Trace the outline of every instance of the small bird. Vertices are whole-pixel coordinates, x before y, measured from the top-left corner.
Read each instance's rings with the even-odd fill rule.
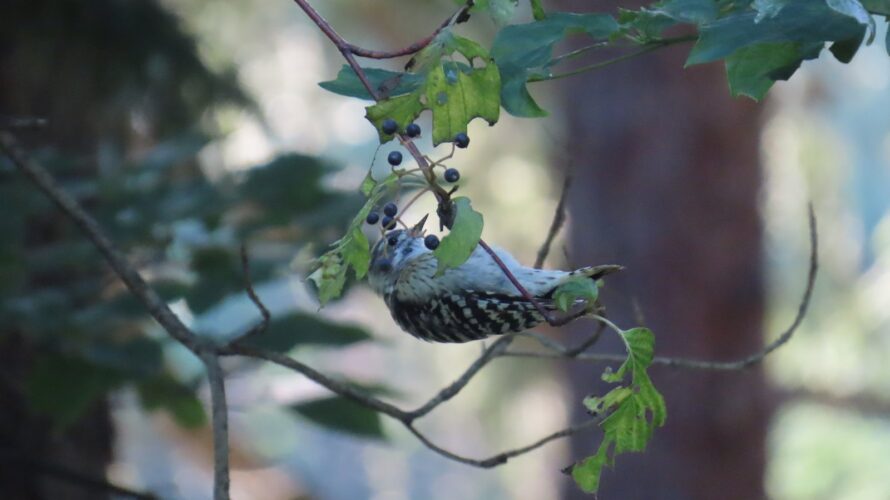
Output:
[[[376,243],[372,251],[368,283],[383,298],[396,322],[407,332],[422,340],[447,343],[461,343],[496,335],[527,330],[546,320],[531,301],[524,298],[498,265],[485,250],[477,245],[467,262],[436,277],[437,260],[433,252],[424,244],[423,231],[424,218],[411,229],[390,231]],[[586,276],[595,280],[622,268],[614,265],[582,268],[574,271],[542,270],[523,266],[505,250],[494,248],[495,253],[529,293],[548,311],[556,311],[552,297],[554,290],[573,277]]]

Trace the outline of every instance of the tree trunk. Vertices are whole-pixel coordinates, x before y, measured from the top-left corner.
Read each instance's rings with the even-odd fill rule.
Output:
[[[758,161],[759,105],[730,97],[721,65],[682,69],[688,47],[674,47],[565,81],[560,91],[565,100],[567,153],[576,177],[567,204],[572,222],[569,255],[574,264],[618,263],[627,269],[609,280],[602,296],[610,316],[623,326],[635,325],[641,316],[656,334],[656,354],[728,361],[761,348],[764,299],[762,272],[762,231],[758,209],[761,174]],[[669,416],[644,454],[623,455],[602,476],[601,499],[755,499],[764,497],[765,436],[771,409],[762,370],[758,367],[741,372],[719,373],[659,368],[652,368],[653,381],[665,396]],[[598,380],[603,366],[575,364],[569,371],[576,400],[603,387]],[[592,453],[598,445],[599,435],[583,434],[572,441],[576,460]],[[566,498],[583,498],[572,484],[566,488]],[[604,342],[598,348],[621,352],[618,343]],[[580,0],[567,8],[575,10],[590,9]],[[590,325],[574,326],[575,337]],[[580,406],[575,418],[583,418]]]

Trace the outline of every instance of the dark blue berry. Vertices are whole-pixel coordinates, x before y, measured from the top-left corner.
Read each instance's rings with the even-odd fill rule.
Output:
[[[420,126],[415,123],[412,123],[406,126],[406,134],[410,137],[416,137],[420,135],[421,134],[421,130]]]
[[[454,138],[455,145],[459,148],[465,148],[470,144],[470,139],[466,133],[461,132],[457,134]]]
[[[440,242],[439,238],[435,235],[431,234],[425,237],[424,241],[425,247],[431,250],[435,250],[439,246]]]
[[[392,202],[388,202],[383,208],[383,211],[384,215],[391,217],[395,217],[398,212],[398,209],[396,204]]]
[[[390,259],[382,259],[377,262],[376,266],[379,271],[385,273],[389,273],[392,269],[392,263]]]
[[[460,174],[458,170],[454,168],[447,168],[444,174],[444,178],[447,182],[452,183],[457,182],[460,178]]]
[[[379,220],[380,218],[379,213],[375,212],[377,211],[372,211],[367,215],[366,222],[371,225],[375,225]]]
[[[388,118],[383,121],[381,126],[381,130],[387,135],[391,135],[396,133],[398,129],[398,124],[394,119]]]
[[[393,151],[389,153],[387,160],[389,164],[393,166],[397,166],[397,165],[401,164],[403,157],[401,152],[397,151]]]
[[[396,226],[396,223],[395,219],[391,216],[384,216],[381,222],[382,227],[387,230],[392,229]]]

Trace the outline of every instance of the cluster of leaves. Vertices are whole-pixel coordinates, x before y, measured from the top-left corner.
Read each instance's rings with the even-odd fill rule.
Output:
[[[335,236],[363,201],[358,194],[346,194],[324,187],[323,179],[334,167],[304,155],[285,155],[239,174],[217,176],[211,181],[194,161],[195,154],[207,145],[217,131],[205,121],[217,109],[228,106],[253,109],[230,75],[218,75],[203,66],[193,41],[180,31],[178,20],[153,2],[124,4],[110,0],[91,2],[22,2],[0,21],[0,37],[10,48],[7,61],[17,87],[0,96],[0,108],[29,114],[28,102],[35,102],[50,125],[32,137],[34,145],[54,145],[35,155],[71,194],[94,215],[167,301],[181,300],[198,319],[228,297],[244,293],[244,277],[238,245],[247,240],[251,249],[251,273],[256,283],[290,274],[290,261],[298,247]],[[202,426],[208,420],[195,391],[202,377],[192,378],[171,367],[169,353],[178,346],[156,332],[143,307],[118,283],[91,244],[50,202],[11,166],[0,161],[0,295],[0,348],[17,362],[6,363],[0,371],[24,369],[2,379],[25,381],[22,388],[31,409],[62,429],[73,424],[110,391],[132,386],[146,409],[166,409],[182,426]],[[295,312],[276,314],[265,333],[252,339],[252,344],[283,352],[302,345],[343,346],[372,339],[362,328],[325,321],[315,314]],[[294,414],[322,421],[348,406],[347,401],[335,397],[308,411],[295,405]],[[352,428],[356,433],[378,428],[377,415],[364,415]],[[101,169],[89,154],[102,143]],[[139,132],[132,129],[134,115],[145,121]],[[130,143],[141,143],[140,154],[131,154]],[[63,67],[51,66],[47,61],[65,61]],[[342,428],[344,424],[328,419],[331,426]]]
[[[596,453],[572,467],[572,477],[583,490],[589,492],[597,492],[603,467],[614,464],[615,457],[619,454],[629,452],[642,452],[651,438],[655,428],[663,425],[667,415],[664,399],[653,384],[646,371],[652,361],[654,352],[654,336],[650,330],[642,327],[619,332],[627,351],[627,358],[616,372],[607,371],[602,375],[605,382],[620,384],[601,397],[589,397],[583,401],[589,412],[596,415],[607,415],[600,424],[604,432],[602,441]]]

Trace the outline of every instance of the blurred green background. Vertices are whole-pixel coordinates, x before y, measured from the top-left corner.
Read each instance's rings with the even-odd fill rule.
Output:
[[[441,346],[418,342],[398,330],[379,299],[363,286],[351,287],[344,299],[320,310],[303,281],[307,261],[335,239],[361,202],[356,189],[369,167],[382,173],[391,144],[380,148],[361,101],[327,93],[316,85],[335,76],[343,61],[329,42],[291,2],[11,0],[0,18],[0,116],[45,116],[50,124],[18,135],[104,226],[181,316],[202,334],[226,337],[250,327],[260,316],[244,296],[238,246],[247,243],[258,292],[274,315],[269,345],[411,407],[454,378],[479,353],[480,345]],[[733,143],[741,144],[752,159],[741,183],[753,185],[749,207],[759,216],[750,260],[704,240],[703,250],[758,265],[744,272],[766,278],[750,295],[764,298],[765,315],[744,296],[735,312],[756,326],[746,331],[755,346],[784,328],[797,309],[808,261],[806,203],[813,200],[820,225],[821,271],[811,312],[793,340],[767,360],[763,386],[756,370],[714,378],[710,392],[668,397],[669,422],[645,462],[619,459],[616,470],[605,473],[606,498],[707,498],[708,486],[671,489],[681,477],[667,477],[675,440],[700,441],[697,458],[729,470],[721,453],[750,445],[764,465],[727,472],[774,499],[890,499],[890,373],[883,361],[890,353],[890,217],[890,65],[882,46],[864,47],[848,66],[826,58],[806,63],[792,81],[778,84],[764,105],[735,101],[713,106],[707,119],[750,139],[702,136],[697,154],[656,148],[658,129],[620,128],[621,119],[648,124],[650,110],[672,114],[677,130],[697,116],[678,104],[701,96],[668,93],[697,88],[730,102],[720,67],[683,71],[681,51],[638,59],[627,68],[676,76],[673,87],[655,77],[644,83],[665,89],[657,98],[616,69],[617,91],[602,73],[584,74],[569,85],[543,84],[533,90],[552,116],[538,121],[503,115],[496,127],[471,123],[472,147],[451,162],[462,172],[462,188],[486,216],[485,236],[530,264],[547,229],[564,173],[570,166],[576,173],[567,234],[557,241],[549,266],[590,265],[594,256],[632,265],[645,234],[663,235],[657,219],[639,221],[647,206],[693,220],[683,207],[637,199],[634,179],[617,186],[609,169],[632,171],[607,151],[633,153],[654,170],[644,174],[663,191],[681,190],[722,214],[708,188]],[[104,495],[82,479],[97,478],[166,498],[207,498],[212,468],[201,363],[162,333],[119,284],[87,241],[5,159],[0,162],[0,493],[5,498],[96,498]],[[235,498],[505,498],[544,499],[576,496],[569,478],[558,471],[598,443],[596,432],[550,445],[491,471],[473,469],[435,456],[394,423],[342,401],[293,373],[241,360],[228,362]],[[503,359],[421,425],[438,443],[467,455],[482,456],[526,443],[570,423],[602,366],[568,369],[560,363]],[[451,1],[316,1],[323,15],[352,43],[375,48],[401,47],[425,35],[455,8]],[[725,359],[738,352],[705,349],[662,317],[657,300],[717,292],[686,275],[642,289],[628,282],[606,291],[605,299],[627,309],[636,299],[670,354]],[[758,391],[764,432],[738,435],[709,394],[747,406],[740,385]],[[712,168],[698,184],[664,173],[659,158],[686,155]],[[609,220],[587,210],[605,192],[620,192],[633,202]],[[652,377],[657,385],[680,389],[701,374],[661,370]],[[717,415],[719,433],[682,422],[695,412]],[[488,18],[460,28],[485,43],[495,31]],[[690,223],[663,236],[696,242],[705,231]],[[685,464],[690,475],[681,482],[726,484]],[[611,101],[623,117],[577,102]],[[435,210],[428,200],[415,206],[409,218]],[[577,120],[608,129],[591,135]],[[651,265],[669,270],[675,262],[651,260]]]

